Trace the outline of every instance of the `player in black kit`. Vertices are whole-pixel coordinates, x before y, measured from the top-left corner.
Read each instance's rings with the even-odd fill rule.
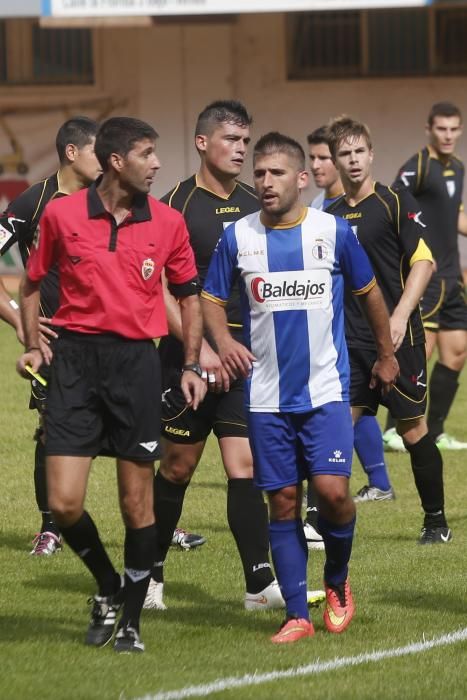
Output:
[[[283,599],[270,567],[267,510],[260,491],[253,486],[253,463],[249,445],[241,379],[229,384],[229,377],[222,365],[209,338],[204,339],[200,356],[200,368],[190,368],[202,373],[208,383],[209,392],[196,412],[187,408],[179,387],[181,374],[184,370],[180,334],[180,314],[175,299],[167,294],[166,305],[171,335],[159,344],[165,391],[163,395],[162,434],[165,439],[163,457],[155,479],[155,508],[157,516],[159,545],[145,607],[163,609],[163,566],[173,532],[181,513],[186,489],[200,460],[209,434],[213,431],[218,441],[227,478],[227,518],[241,558],[246,586],[245,609],[264,609],[284,606]],[[162,200],[184,214],[194,251],[201,285],[204,281],[212,253],[226,225],[260,208],[254,190],[237,179],[243,165],[250,139],[249,132],[251,118],[242,104],[235,101],[218,101],[207,106],[198,117],[195,133],[195,144],[201,159],[200,169],[195,175],[176,185]],[[236,336],[242,338],[238,292],[233,294],[228,306],[229,323]]]
[[[346,295],[346,334],[351,366],[351,403],[355,420],[365,411],[375,414],[380,403],[387,406],[397,423],[397,428],[410,455],[413,475],[425,514],[419,544],[447,543],[452,537],[444,512],[444,493],[441,454],[427,428],[425,417],[426,399],[426,371],[425,338],[419,306],[419,301],[432,274],[433,257],[423,238],[425,229],[417,203],[407,191],[398,193],[372,179],[371,168],[373,153],[370,134],[366,126],[348,117],[342,117],[333,121],[329,128],[330,148],[347,194],[328,208],[329,213],[341,216],[349,221],[360,243],[367,252],[390,313],[391,334],[401,372],[390,394],[382,397],[378,390],[369,388],[370,373],[376,350],[374,340],[358,304],[354,304],[350,294]]]
[[[98,124],[93,120],[86,117],[74,117],[63,124],[57,133],[56,146],[60,164],[58,172],[30,187],[13,201],[0,217],[0,254],[4,254],[16,241],[25,267],[35,238],[38,234],[40,217],[46,205],[50,200],[68,195],[88,185],[95,180],[101,169],[94,152],[94,145]],[[35,536],[31,555],[51,555],[61,549],[60,534],[48,508],[42,415],[45,408],[46,390],[37,380],[32,379],[30,408],[37,409],[40,415],[40,423],[35,435],[36,443],[34,477],[36,501],[42,516],[41,531]],[[42,341],[42,349],[47,356],[52,357],[47,345],[57,334],[45,324],[55,313],[59,306],[58,275],[56,268],[52,268],[41,284],[40,304]],[[14,319],[4,318],[15,327],[20,341],[24,341],[19,313]],[[44,364],[41,369],[44,380],[48,378],[48,366]]]
[[[407,161],[400,170],[394,186],[398,189],[407,189],[414,195],[428,225],[427,240],[436,262],[437,268],[423,296],[421,307],[427,342],[427,354],[429,359],[436,345],[438,352],[438,357],[431,374],[429,385],[428,429],[441,450],[467,449],[467,442],[462,442],[444,431],[444,424],[454,400],[459,384],[459,377],[465,363],[467,351],[467,306],[458,248],[458,232],[467,235],[467,219],[462,206],[462,197],[464,178],[464,165],[454,154],[455,145],[462,132],[462,119],[460,111],[454,104],[445,102],[433,105],[427,120],[428,145]],[[385,437],[388,443],[392,444],[391,433]]]

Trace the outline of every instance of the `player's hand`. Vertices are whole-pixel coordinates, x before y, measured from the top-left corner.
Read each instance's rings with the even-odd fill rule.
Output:
[[[54,339],[58,338],[58,333],[50,327],[51,319],[45,317],[39,316],[39,330],[40,334],[43,338],[44,342],[50,343],[49,338]]]
[[[34,372],[38,372],[39,369],[43,362],[43,357],[41,352],[38,347],[25,352],[18,360],[16,367],[17,371],[21,376],[30,380],[31,376],[25,368],[27,364]]]
[[[43,357],[45,364],[50,365],[52,360],[53,354],[50,346],[50,342],[44,339],[40,333],[39,338],[39,347]]]
[[[196,411],[202,400],[203,400],[207,390],[206,382],[194,372],[190,370],[182,372],[181,382],[181,386],[187,405]]]
[[[387,394],[393,387],[393,385],[400,373],[398,361],[394,355],[381,358],[378,358],[374,364],[371,373],[370,388],[373,389],[380,384],[382,394]]]
[[[203,338],[200,354],[199,363],[206,378],[208,390],[215,393],[226,392],[230,389],[230,379],[228,373],[224,368],[218,355],[211,347],[207,341]]]
[[[247,347],[233,339],[231,335],[223,341],[222,346],[219,346],[218,352],[223,365],[226,369],[231,379],[235,379],[239,377],[248,377],[252,369],[252,364],[256,359],[255,357]]]
[[[400,347],[405,337],[407,328],[408,318],[398,313],[396,309],[393,313],[390,319],[390,329],[394,352],[396,352]]]

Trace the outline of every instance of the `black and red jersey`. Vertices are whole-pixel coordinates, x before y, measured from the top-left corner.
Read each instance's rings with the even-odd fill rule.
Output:
[[[167,194],[161,200],[184,215],[194,252],[201,285],[206,277],[212,254],[224,230],[228,225],[249,214],[259,210],[259,205],[257,197],[253,188],[241,182],[236,182],[234,189],[228,197],[222,197],[199,185],[195,174],[184,181],[179,183]],[[238,287],[234,287],[226,311],[229,325],[238,327],[242,325]]]
[[[327,211],[347,220],[358,240],[367,253],[390,314],[392,314],[402,295],[411,266],[416,260],[433,259],[424,239],[426,228],[414,198],[406,191],[397,193],[390,188],[376,182],[372,193],[352,207],[343,196],[328,207]],[[349,289],[345,292],[345,330],[348,347],[374,348],[374,338],[358,301]],[[406,335],[402,344],[404,346],[424,343],[425,339],[420,310],[418,305],[409,318]]]
[[[40,232],[35,241],[27,265],[28,276],[33,281],[41,281],[53,265],[57,264],[60,281],[60,306],[53,319],[54,324],[76,332],[89,333],[113,333],[132,339],[157,338],[167,333],[167,323],[161,281],[161,271],[165,269],[170,289],[175,296],[187,296],[198,292],[196,266],[185,223],[181,215],[152,197],[141,194],[135,196],[130,214],[118,226],[113,216],[105,209],[94,183],[89,188],[49,203],[45,208],[40,224]]]
[[[66,196],[66,193],[60,192],[59,173],[55,174],[31,186],[10,203],[7,208],[0,216],[0,255],[4,254],[13,244],[17,243],[24,266],[26,265],[39,221],[46,204],[53,199]],[[51,318],[55,313],[59,305],[58,276],[56,268],[52,267],[41,284],[40,309],[41,315]]]
[[[428,226],[426,238],[437,264],[437,273],[442,277],[460,277],[461,271],[458,244],[458,218],[462,205],[462,198],[464,175],[464,164],[454,155],[445,163],[438,159],[429,148],[425,147],[406,162],[400,170],[393,186],[397,189],[407,188],[416,199]]]

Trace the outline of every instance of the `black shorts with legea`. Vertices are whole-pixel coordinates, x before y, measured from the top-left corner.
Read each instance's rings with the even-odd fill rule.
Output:
[[[445,330],[467,330],[467,304],[466,293],[463,279],[459,277],[445,278],[434,273],[426,289],[421,301],[422,320],[425,328],[430,331]]]
[[[182,444],[192,444],[206,440],[212,430],[217,438],[230,437],[248,437],[244,399],[243,380],[236,380],[232,385],[229,391],[216,394],[208,392],[196,411],[188,407],[180,387],[181,371],[174,368],[169,369],[163,370],[165,388],[162,399],[162,435],[169,441]]]
[[[68,456],[95,456],[101,453],[136,462],[148,462],[160,457],[160,426],[161,392],[160,363],[157,350],[152,340],[130,340],[112,334],[98,335],[88,335],[64,331],[56,343],[51,369],[45,417],[46,431],[46,454]]]
[[[396,354],[400,369],[400,374],[393,388],[387,395],[383,396],[379,387],[370,390],[371,370],[376,360],[376,351],[359,348],[349,347],[349,354],[351,378],[350,386],[351,406],[363,408],[366,414],[376,415],[379,404],[386,406],[393,418],[401,420],[408,420],[424,416],[426,410],[427,394],[426,350],[424,345],[409,346],[399,349]]]

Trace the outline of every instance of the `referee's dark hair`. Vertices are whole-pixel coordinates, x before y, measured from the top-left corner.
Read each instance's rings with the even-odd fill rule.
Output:
[[[322,126],[309,133],[307,137],[307,141],[309,145],[314,145],[325,144],[329,145],[329,136],[328,131],[326,126]]]
[[[462,115],[460,109],[454,104],[450,102],[438,102],[433,105],[430,110],[428,117],[428,126],[431,128],[433,125],[435,118],[439,116],[442,117],[459,117],[460,122],[462,123]]]
[[[251,125],[253,121],[252,117],[248,113],[245,106],[241,102],[234,100],[219,100],[211,103],[204,108],[198,117],[195,129],[195,136],[202,135],[210,135],[221,123],[229,123],[241,127],[246,127]]]
[[[158,135],[154,128],[145,122],[135,118],[129,117],[112,117],[104,122],[100,127],[96,136],[95,149],[96,156],[104,172],[108,170],[110,166],[109,161],[111,154],[116,153],[125,158],[133,147],[136,142],[146,139],[156,141]]]
[[[305,170],[305,154],[301,145],[291,137],[282,134],[278,132],[269,132],[261,137],[254,146],[253,157],[254,163],[258,157],[264,155],[269,155],[275,153],[284,153],[297,161],[299,171]]]
[[[56,148],[61,165],[66,162],[66,148],[70,143],[80,149],[91,143],[96,136],[99,127],[98,123],[94,120],[84,116],[75,116],[64,123],[58,131],[56,138]]]

